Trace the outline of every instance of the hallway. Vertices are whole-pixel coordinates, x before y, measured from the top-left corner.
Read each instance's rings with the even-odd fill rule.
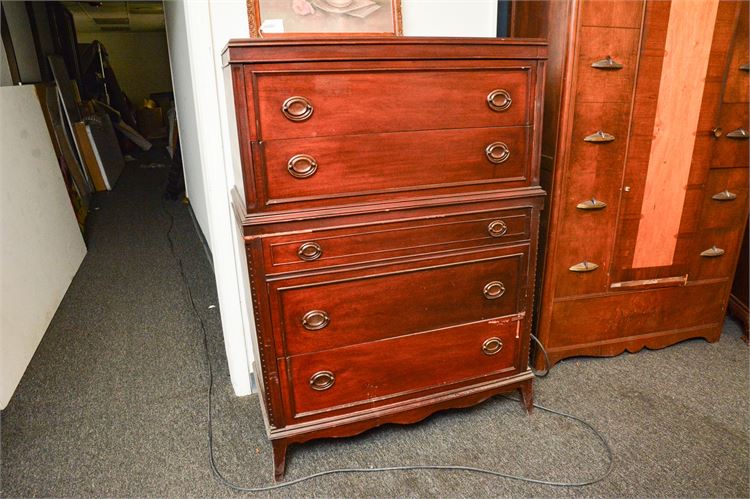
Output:
[[[130,163],[113,192],[96,197],[88,231],[89,252],[68,291],[11,402],[2,413],[2,496],[227,496],[233,492],[212,478],[207,455],[207,378],[201,327],[194,315],[166,236],[171,222],[163,207],[175,218],[171,233],[177,255],[182,261],[198,310],[206,323],[214,376],[214,445],[217,464],[229,479],[249,487],[271,482],[271,451],[266,439],[256,396],[235,398],[229,381],[218,311],[213,274],[185,204],[161,200],[167,169],[140,168]],[[546,379],[536,381],[538,403],[583,417],[606,435],[615,456],[611,477],[589,488],[557,488],[459,472],[411,472],[326,476],[274,493],[285,496],[431,496],[576,495],[743,496],[748,494],[748,353],[735,322],[727,321],[721,342],[712,345],[697,339],[667,349],[605,359],[573,359],[560,363]],[[514,474],[572,482],[598,476],[606,469],[606,454],[593,435],[580,425],[540,411],[527,418],[517,403],[499,397],[471,409],[441,413],[411,427],[387,426],[352,439],[320,441],[290,448],[287,479],[337,467],[365,467],[427,463],[483,466]]]

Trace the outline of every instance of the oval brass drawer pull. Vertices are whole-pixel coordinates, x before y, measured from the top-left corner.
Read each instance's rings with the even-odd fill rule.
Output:
[[[604,59],[592,63],[591,67],[602,70],[618,70],[623,68],[622,64],[615,61],[611,56],[607,55]]]
[[[485,298],[491,300],[500,298],[504,294],[506,289],[504,285],[501,281],[491,281],[484,286],[483,291]]]
[[[489,93],[486,99],[489,107],[496,112],[501,112],[507,110],[512,104],[512,99],[508,91],[504,89],[496,89]]]
[[[712,246],[712,248],[705,250],[699,254],[701,255],[699,256],[706,257],[719,257],[724,255],[725,254],[725,250],[717,247],[716,246]]]
[[[491,163],[498,164],[502,163],[508,160],[510,156],[510,151],[508,147],[505,143],[501,142],[494,142],[486,147],[485,152],[487,158]]]
[[[282,112],[285,117],[291,121],[298,122],[304,121],[310,118],[314,110],[312,105],[309,100],[301,96],[292,96],[285,100],[282,106]]]
[[[725,190],[719,193],[713,195],[712,198],[713,200],[722,201],[732,201],[736,199],[737,198],[737,194],[731,192],[726,189]]]
[[[605,208],[607,204],[597,199],[592,197],[591,199],[584,201],[577,204],[576,208],[582,210],[599,210]]]
[[[486,355],[491,356],[489,355],[494,355],[498,353],[502,350],[503,344],[501,339],[496,337],[492,337],[484,341],[482,348],[482,352]]]
[[[335,381],[335,377],[332,372],[328,371],[319,371],[311,376],[309,381],[310,387],[314,390],[319,391],[323,391],[328,389],[333,386]]]
[[[725,137],[737,140],[744,140],[749,139],[750,135],[746,129],[742,128],[739,128],[727,133]]]
[[[318,165],[316,161],[312,156],[304,154],[298,154],[291,158],[288,163],[288,170],[291,175],[296,178],[307,178],[311,176],[316,172]]]
[[[494,220],[488,224],[487,230],[489,234],[493,237],[500,237],[506,234],[508,229],[507,224],[502,220]]]
[[[600,130],[595,133],[587,136],[583,140],[587,142],[598,143],[603,143],[610,142],[615,140],[615,137],[611,134]]]
[[[308,261],[313,261],[319,259],[322,255],[323,249],[318,243],[314,242],[306,242],[299,247],[297,252],[298,256],[301,260]]]
[[[596,270],[599,266],[599,265],[591,262],[583,261],[570,267],[569,266],[569,270],[575,272],[588,272]]]
[[[330,319],[328,314],[324,311],[320,310],[313,310],[308,312],[303,316],[302,320],[302,324],[304,328],[311,331],[315,331],[320,330],[324,328],[330,323]]]

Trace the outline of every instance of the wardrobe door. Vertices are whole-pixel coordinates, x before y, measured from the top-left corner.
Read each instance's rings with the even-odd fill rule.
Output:
[[[610,288],[635,288],[639,286],[680,285],[687,281],[695,237],[698,233],[704,186],[707,179],[716,138],[713,131],[720,105],[725,68],[737,17],[737,3],[704,0],[700,2],[649,2],[646,17],[647,28],[643,40],[630,138],[622,187],[614,259],[610,276]]]

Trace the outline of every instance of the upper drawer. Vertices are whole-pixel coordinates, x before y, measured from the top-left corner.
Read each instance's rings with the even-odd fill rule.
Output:
[[[322,199],[338,198],[340,203],[351,202],[350,196],[386,194],[391,197],[398,191],[412,191],[416,189],[465,186],[471,184],[493,184],[499,187],[525,187],[530,183],[530,127],[507,127],[412,132],[266,141],[257,146],[261,149],[264,160],[268,204],[284,204]]]
[[[519,65],[506,67],[437,69],[296,70],[285,72],[253,72],[259,128],[258,139],[293,138],[400,131],[521,125],[533,122],[532,66]]]

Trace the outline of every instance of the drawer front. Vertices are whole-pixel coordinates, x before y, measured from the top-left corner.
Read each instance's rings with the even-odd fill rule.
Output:
[[[384,404],[394,397],[432,388],[451,388],[450,384],[495,375],[508,376],[520,371],[521,331],[524,321],[520,320],[487,321],[418,334],[292,357],[279,361],[287,363],[288,386],[292,396],[292,412],[295,417],[311,416],[345,407],[349,410],[363,403],[370,407]]]
[[[278,355],[289,355],[324,350],[514,314],[524,307],[520,302],[526,293],[529,246],[522,245],[513,247],[433,259],[410,263],[278,280],[269,282],[271,299],[278,304],[272,308],[281,315],[275,322],[286,349]]]
[[[722,107],[721,117],[718,124],[723,134],[716,140],[712,162],[712,167],[747,167],[750,163],[750,138],[750,128],[747,103],[739,103],[729,104],[725,103]],[[744,129],[747,134],[732,138],[732,133]]]
[[[643,0],[582,0],[580,7],[581,26],[625,27],[630,28],[639,28],[643,20]]]
[[[274,204],[383,193],[391,195],[395,191],[495,183],[502,183],[504,187],[519,187],[528,185],[530,169],[529,127],[509,127],[460,130],[431,131],[270,141],[261,144],[265,161],[268,202]]]
[[[741,2],[741,10],[734,39],[723,98],[723,102],[730,103],[747,103],[750,101],[749,96],[750,73],[746,70],[742,69],[743,65],[750,63],[750,50],[748,36],[748,2]]]
[[[270,274],[314,269],[361,262],[372,262],[407,256],[448,251],[524,241],[530,239],[531,207],[496,210],[490,212],[461,214],[404,221],[338,229],[316,230],[302,234],[293,234],[262,238],[266,265],[266,272]]]
[[[748,170],[744,168],[711,169],[705,189],[705,196],[698,226],[700,230],[724,228],[737,228],[745,218],[748,205]]]
[[[744,168],[723,168],[710,170],[704,193],[704,198],[700,215],[697,222],[697,233],[691,249],[689,273],[689,280],[698,280],[716,278],[731,278],[734,274],[737,256],[745,225],[748,207],[748,170]]]
[[[562,187],[557,225],[568,229],[556,231],[556,251],[560,256],[549,269],[555,276],[555,297],[582,295],[607,291],[609,267],[612,256],[612,246],[617,220],[617,206],[619,202],[622,174],[625,162],[628,128],[629,104],[577,104],[570,150],[570,162]],[[584,138],[600,129],[616,138],[612,141],[604,143],[586,142]],[[580,272],[569,270],[573,266],[585,261],[599,266],[595,270]],[[593,198],[607,206],[592,210],[576,208],[580,204],[586,204]]]
[[[491,68],[465,68],[433,70],[379,70],[352,71],[322,70],[296,71],[280,74],[255,73],[260,127],[259,135],[263,140],[400,131],[524,125],[532,121],[532,110],[529,103],[533,101],[532,63],[520,63],[515,66]],[[283,104],[293,97],[302,97],[306,104],[295,103],[293,119],[306,118],[300,121],[292,121],[282,111]],[[495,91],[505,91],[494,95],[495,111],[488,104],[488,96]]]
[[[581,41],[578,64],[577,102],[593,102],[630,103],[635,79],[635,72],[637,64],[640,34],[640,29],[591,27],[581,27],[580,32]],[[615,69],[611,66],[620,65],[619,69]]]
[[[560,348],[584,345],[604,344],[617,340],[623,340],[641,335],[698,327],[704,325],[720,323],[723,319],[723,300],[728,284],[724,282],[630,292],[626,296],[622,293],[614,293],[602,296],[555,302],[550,316],[555,318],[550,324],[550,331],[545,345],[550,352]]]

